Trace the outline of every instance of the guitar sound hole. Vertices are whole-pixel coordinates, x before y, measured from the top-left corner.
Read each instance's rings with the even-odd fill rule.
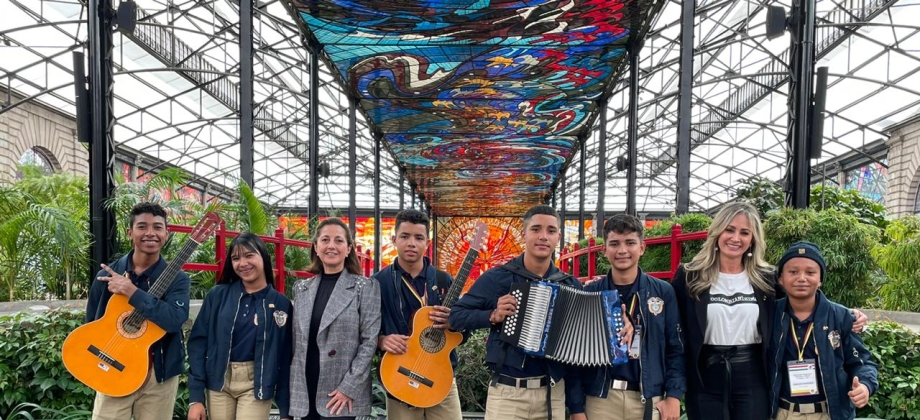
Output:
[[[145,332],[147,328],[147,324],[144,318],[136,314],[133,310],[129,312],[125,312],[120,315],[116,325],[119,333],[126,338],[133,339],[142,336]]]
[[[436,353],[442,350],[446,344],[446,337],[443,331],[429,327],[428,326],[420,335],[420,342],[422,349],[429,353]]]

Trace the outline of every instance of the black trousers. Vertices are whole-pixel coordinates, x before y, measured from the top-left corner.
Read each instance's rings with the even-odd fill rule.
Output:
[[[699,368],[703,386],[701,390],[697,385],[687,396],[687,406],[698,413],[697,418],[709,420],[767,420],[770,414],[769,399],[769,385],[763,369],[762,354],[759,346],[747,346],[731,348],[711,346],[705,346],[700,358]]]

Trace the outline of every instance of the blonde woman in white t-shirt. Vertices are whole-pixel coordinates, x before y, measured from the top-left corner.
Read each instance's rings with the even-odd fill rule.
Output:
[[[769,415],[769,390],[764,343],[771,339],[776,293],[774,267],[765,261],[765,240],[761,221],[756,209],[750,204],[735,201],[724,206],[715,216],[702,249],[691,262],[679,268],[673,280],[688,346],[685,350],[688,388],[685,398],[688,420],[766,420]],[[857,313],[857,324],[853,330],[860,329],[866,322],[865,314]]]

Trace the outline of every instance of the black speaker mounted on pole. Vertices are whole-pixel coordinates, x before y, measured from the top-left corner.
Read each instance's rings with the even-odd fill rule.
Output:
[[[766,26],[766,37],[771,40],[783,35],[787,29],[787,17],[785,9],[780,6],[772,5],[767,7]]]
[[[80,51],[72,51],[73,63],[73,70],[75,94],[76,121],[77,127],[77,137],[79,142],[91,143],[91,129],[89,92],[86,86],[87,81],[85,73],[84,58],[84,54]]]
[[[820,158],[822,153],[823,140],[824,113],[825,109],[827,85],[828,79],[828,67],[820,67],[816,69],[817,79],[815,84],[814,99],[811,115],[811,124],[809,136],[809,158],[814,159]]]

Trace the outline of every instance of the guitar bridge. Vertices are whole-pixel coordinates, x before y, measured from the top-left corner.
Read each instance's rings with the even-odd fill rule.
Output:
[[[125,367],[123,364],[114,359],[114,358],[103,352],[94,345],[89,345],[88,351],[100,359],[104,363],[113,367],[119,371],[124,371]],[[109,371],[107,367],[103,367],[104,365],[100,364],[100,368],[105,371]]]
[[[433,381],[418,374],[402,366],[397,369],[398,373],[402,374],[406,376],[412,380],[416,381],[430,388],[434,386],[434,382]]]

